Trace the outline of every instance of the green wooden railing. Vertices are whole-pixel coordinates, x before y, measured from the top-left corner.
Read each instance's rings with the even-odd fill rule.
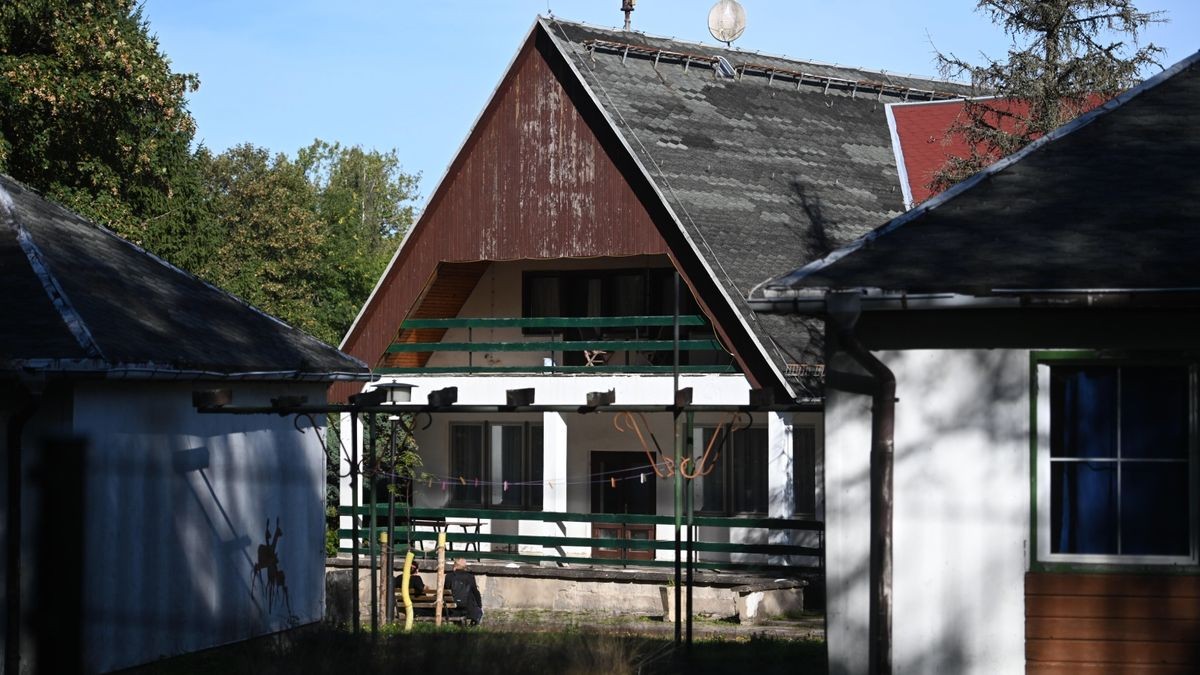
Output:
[[[626,551],[674,550],[674,540],[494,534],[445,528],[448,545],[459,548],[452,555],[488,559],[517,561],[535,564],[549,561],[584,565],[611,564],[652,567],[672,567],[674,560],[645,560],[623,557]],[[453,526],[483,520],[516,520],[550,522],[614,523],[625,525],[674,525],[674,516],[626,514],[598,514],[471,509],[412,508],[401,510],[396,516],[426,521],[412,528],[401,525],[392,527],[360,528],[359,535],[361,541],[378,542],[380,533],[390,532],[389,539],[401,553],[407,550],[409,541],[413,541],[413,550],[421,554],[431,551],[436,543],[438,531],[430,527],[430,521],[447,520]],[[815,558],[814,567],[820,564],[823,554],[823,522],[791,519],[693,516],[693,526],[784,531],[818,532],[818,546],[762,543],[737,543],[693,541],[693,550],[702,553],[756,554],[764,556],[798,556]],[[622,557],[601,559],[591,556],[541,555],[504,551],[480,551],[480,544],[498,544],[508,546],[540,546],[544,548],[584,547],[620,550]],[[745,571],[796,570],[796,566],[786,566],[767,563],[735,563],[700,559],[696,564],[697,568]],[[362,506],[356,512],[369,523],[370,506]],[[339,539],[352,539],[353,529],[339,529]],[[386,519],[386,505],[377,505],[376,515],[379,520]],[[353,515],[356,511],[344,506],[339,508],[339,515]],[[358,549],[360,553],[369,555],[372,551],[370,547]],[[351,548],[341,548],[341,552],[351,552]]]
[[[674,325],[674,317],[670,315],[650,315],[644,316],[588,317],[521,317],[444,318],[407,319],[402,324],[403,329],[485,328],[512,327],[549,329],[560,328],[614,328],[669,327]],[[699,315],[680,315],[679,326],[702,326],[706,324],[704,317]]]
[[[676,343],[669,339],[643,339],[638,337],[640,330],[646,328],[671,328],[676,322],[683,327],[705,326],[708,322],[701,315],[649,315],[643,316],[585,317],[504,317],[408,319],[401,324],[404,329],[437,329],[468,328],[468,342],[396,342],[387,347],[387,353],[465,352],[469,354],[505,352],[570,352],[593,351],[622,352],[670,352],[677,347],[683,352],[724,350],[722,344],[714,339],[683,339]],[[498,373],[583,374],[666,374],[674,371],[673,365],[653,364],[630,364],[626,358],[626,363],[608,363],[592,365],[477,365],[470,363],[464,366],[382,367],[374,369],[380,374]],[[471,331],[477,328],[517,328],[579,330],[622,329],[627,333],[609,338],[498,341],[477,342],[470,339]],[[705,365],[681,365],[678,372],[713,374],[736,373],[737,369],[732,363]],[[627,332],[632,329],[635,336],[630,340]]]
[[[630,351],[672,351],[675,343],[670,340],[613,340],[550,341],[528,342],[445,342],[423,343],[393,343],[387,349],[388,353],[408,352],[451,351],[489,352],[501,351],[508,352],[576,351],[589,350]],[[680,351],[705,350],[721,350],[720,342],[709,339],[699,340],[679,340]]]

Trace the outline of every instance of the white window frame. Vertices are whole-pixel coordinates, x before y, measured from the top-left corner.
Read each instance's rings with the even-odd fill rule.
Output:
[[[1147,363],[1131,360],[1082,359],[1078,360],[1040,359],[1035,352],[1036,376],[1035,428],[1036,456],[1036,550],[1038,563],[1076,563],[1106,565],[1196,565],[1200,560],[1200,545],[1197,534],[1200,512],[1200,481],[1197,477],[1200,460],[1197,433],[1197,369],[1195,365],[1180,362],[1170,363]],[[1114,367],[1146,365],[1168,365],[1189,368],[1189,454],[1188,458],[1189,484],[1190,554],[1185,556],[1155,555],[1085,554],[1051,553],[1050,438],[1050,374],[1052,366],[1097,365]]]

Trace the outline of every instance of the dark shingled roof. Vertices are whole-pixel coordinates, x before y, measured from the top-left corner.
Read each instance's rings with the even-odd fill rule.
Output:
[[[78,371],[197,373],[219,376],[297,377],[321,380],[368,377],[366,365],[142,250],[109,231],[48,200],[8,176],[0,175],[0,328],[0,367]]]
[[[829,257],[769,283],[768,289],[815,288],[867,288],[910,293],[955,293],[980,296],[1026,292],[1096,290],[1167,291],[1200,289],[1200,123],[1200,51],[1165,72],[1064,127]]]
[[[744,301],[754,286],[770,275],[793,269],[834,250],[903,211],[903,202],[884,104],[966,94],[962,85],[800,61],[577,24],[542,18],[543,25],[579,73],[673,211],[683,229],[781,373],[792,363],[821,363],[820,324],[792,316],[756,315]],[[711,63],[719,55],[734,69],[734,77],[723,77]]]

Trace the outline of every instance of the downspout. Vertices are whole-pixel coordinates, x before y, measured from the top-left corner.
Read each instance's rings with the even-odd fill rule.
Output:
[[[22,498],[22,439],[24,428],[39,408],[39,396],[28,392],[25,401],[10,418],[7,427],[7,460],[6,551],[5,589],[6,605],[5,673],[20,673],[21,609],[21,571],[20,567],[22,528],[21,502]]]
[[[894,441],[896,380],[894,374],[861,343],[853,330],[862,310],[857,293],[829,293],[826,298],[827,313],[836,335],[835,349],[843,351],[867,372],[869,376],[830,372],[827,381],[831,388],[854,393],[872,395],[872,427],[870,461],[870,526],[869,583],[870,587],[868,636],[869,642],[869,672],[873,675],[890,675],[892,671],[892,574]]]

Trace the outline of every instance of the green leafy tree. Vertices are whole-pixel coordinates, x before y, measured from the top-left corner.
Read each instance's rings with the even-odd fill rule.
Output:
[[[321,253],[326,244],[326,236],[315,210],[316,193],[299,165],[281,154],[272,154],[266,149],[244,144],[214,156],[203,150],[198,158],[202,165],[209,211],[218,225],[220,240],[214,262],[208,272],[211,281],[267,312],[328,341],[330,337],[322,328],[312,310],[319,297]]]
[[[72,208],[188,268],[204,265],[205,251],[179,244],[172,236],[190,226],[209,222],[201,214],[200,184],[190,147],[196,125],[185,107],[185,95],[199,86],[195,75],[173,73],[134,0],[25,0],[0,3],[0,169]],[[201,241],[213,231],[202,228]]]
[[[974,65],[952,54],[937,53],[942,74],[949,77],[969,76],[975,91],[996,97],[968,100],[961,121],[953,125],[948,134],[962,137],[969,149],[968,156],[951,158],[935,175],[930,187],[939,192],[1078,116],[1099,101],[1112,97],[1139,81],[1163,50],[1152,44],[1140,45],[1138,40],[1146,26],[1166,20],[1161,12],[1140,12],[1132,0],[979,0],[977,10],[985,13],[1012,39],[1012,47],[1004,60],[986,58],[982,65]]]
[[[322,253],[325,263],[321,269],[321,299],[314,309],[318,321],[334,343],[345,333],[393,254],[403,234],[411,224],[419,176],[404,173],[395,151],[382,152],[317,141],[298,152],[297,162],[304,170],[316,193],[316,211],[326,234],[325,246]]]
[[[411,220],[417,178],[401,171],[395,152],[381,153],[316,141],[292,158],[250,145],[238,146],[216,156],[203,149],[196,155],[204,176],[205,214],[215,224],[214,255],[201,271],[207,278],[268,312],[330,343],[338,343],[367,297]]]

